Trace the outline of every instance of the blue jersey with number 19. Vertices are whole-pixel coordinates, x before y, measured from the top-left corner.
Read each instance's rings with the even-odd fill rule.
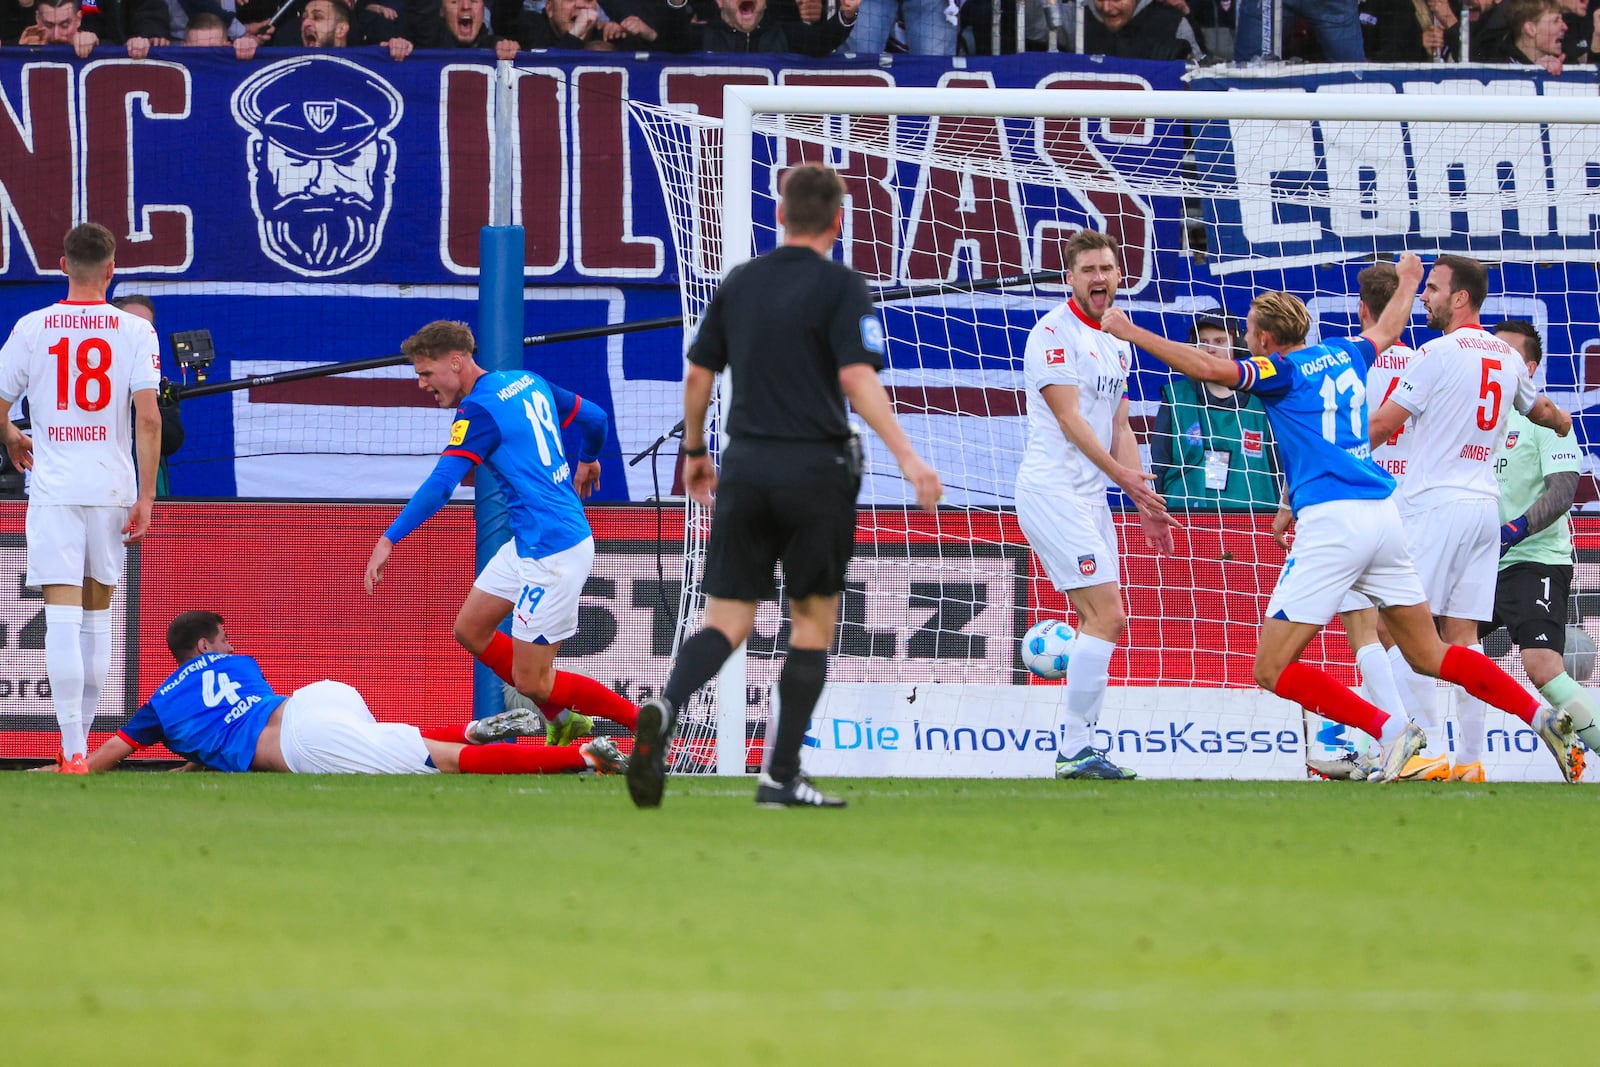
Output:
[[[1329,340],[1284,354],[1239,360],[1240,388],[1261,398],[1279,448],[1291,507],[1296,512],[1307,506],[1336,500],[1385,499],[1395,490],[1395,479],[1370,457],[1365,378],[1378,353],[1365,337]]]
[[[490,467],[506,493],[508,513],[519,556],[540,559],[571,547],[592,536],[582,504],[571,485],[571,469],[563,451],[561,428],[578,416],[582,400],[532,372],[489,372],[479,379],[459,407],[444,456],[458,456]]]

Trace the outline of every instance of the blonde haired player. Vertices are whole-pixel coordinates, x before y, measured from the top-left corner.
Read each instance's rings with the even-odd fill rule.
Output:
[[[1066,594],[1079,618],[1066,687],[1067,723],[1055,770],[1057,778],[1132,779],[1133,773],[1110,762],[1092,746],[1093,732],[1106,698],[1111,656],[1127,622],[1120,592],[1118,544],[1106,492],[1107,482],[1117,485],[1136,505],[1145,537],[1159,553],[1173,552],[1173,523],[1162,497],[1150,485],[1155,476],[1143,470],[1128,416],[1127,379],[1131,364],[1131,345],[1103,331],[1101,322],[1112,307],[1121,279],[1117,243],[1105,235],[1085,229],[1074,235],[1065,246],[1070,299],[1042,317],[1029,334],[1023,359],[1029,435],[1014,487],[1018,523],[1054,586]]]
[[[1253,300],[1245,332],[1251,359],[1226,359],[1155,335],[1113,309],[1104,318],[1105,329],[1142,347],[1181,373],[1254,393],[1262,398],[1283,460],[1289,498],[1300,531],[1266,608],[1253,671],[1258,685],[1324,716],[1378,737],[1384,747],[1378,777],[1393,781],[1425,742],[1424,732],[1401,716],[1391,716],[1299,657],[1318,631],[1330,621],[1347,591],[1357,589],[1378,604],[1385,623],[1415,671],[1454,682],[1532,725],[1565,770],[1572,720],[1566,712],[1545,709],[1483,653],[1442,642],[1406,545],[1393,494],[1394,478],[1372,461],[1364,375],[1380,353],[1396,341],[1407,324],[1422,268],[1419,258],[1407,252],[1398,263],[1399,286],[1376,323],[1359,337],[1306,344],[1311,319],[1303,303],[1290,293],[1265,293]]]
[[[20,318],[0,353],[0,440],[19,469],[32,471],[26,525],[28,584],[42,586],[45,606],[47,672],[62,740],[62,773],[87,774],[86,741],[112,655],[109,605],[125,561],[125,545],[141,539],[148,529],[156,486],[161,421],[156,399],[160,376],[157,340],[151,324],[109,305],[104,298],[114,273],[115,238],[104,226],[85,222],[67,233],[60,267],[70,280],[66,299]],[[32,433],[22,433],[11,420],[11,406],[27,395]],[[136,480],[133,456],[136,431],[138,464]]]
[[[1437,258],[1422,292],[1429,327],[1444,334],[1422,346],[1393,393],[1370,418],[1370,441],[1383,442],[1410,419],[1411,458],[1396,495],[1410,551],[1444,641],[1482,653],[1478,627],[1493,616],[1500,544],[1499,491],[1493,465],[1513,406],[1536,424],[1566,436],[1571,430],[1571,416],[1534,390],[1522,356],[1479,324],[1479,313],[1487,295],[1487,274],[1476,260],[1446,254]],[[1396,677],[1417,702],[1412,711],[1424,727],[1437,729],[1436,692],[1431,679],[1420,679],[1402,662],[1396,662]],[[1458,694],[1458,714],[1465,730],[1483,720],[1483,709],[1470,694]],[[1570,778],[1571,736],[1546,738],[1565,777]],[[1462,775],[1482,772],[1463,767]]]

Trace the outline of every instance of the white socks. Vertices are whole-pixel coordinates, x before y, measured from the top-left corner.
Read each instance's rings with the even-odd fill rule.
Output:
[[[1457,746],[1454,763],[1459,764],[1481,762],[1485,735],[1486,704],[1481,700],[1468,694],[1463,688],[1455,686],[1455,712],[1458,729]],[[1474,644],[1466,647],[1481,654],[1483,650],[1482,644]]]
[[[96,712],[104,683],[109,674],[113,650],[111,614],[109,609],[94,611],[85,609],[82,616],[80,644],[84,677],[82,691],[81,720],[86,742]]]
[[[1406,661],[1397,646],[1388,651],[1391,668],[1398,692],[1409,716],[1428,736],[1428,751],[1444,752],[1444,730],[1437,709],[1437,679],[1416,673]]]
[[[1109,677],[1109,664],[1115,648],[1115,644],[1080,632],[1074,640],[1069,662],[1066,690],[1067,718],[1062,748],[1066,755],[1072,756],[1093,744],[1093,733],[1104,705]]]
[[[82,643],[82,630],[85,613],[80,606],[45,604],[46,625],[45,644],[48,676],[57,720],[61,731],[63,755],[68,759],[86,754],[86,736],[82,719],[85,671]]]
[[[1356,661],[1368,699],[1393,719],[1407,720],[1408,716],[1398,688],[1388,654],[1380,643],[1374,642],[1357,650],[1355,654]]]

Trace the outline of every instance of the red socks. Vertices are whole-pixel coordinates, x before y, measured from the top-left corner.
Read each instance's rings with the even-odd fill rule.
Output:
[[[461,772],[467,774],[533,774],[556,773],[585,770],[589,766],[578,746],[554,748],[529,745],[492,744],[481,746],[469,746],[461,750],[458,757]]]
[[[582,675],[557,670],[550,698],[538,706],[547,719],[554,721],[560,712],[570,707],[592,717],[601,717],[614,721],[632,731],[637,725],[637,706],[599,682]],[[487,647],[477,658],[508,684],[513,684],[514,643],[504,632],[496,631]],[[434,738],[438,740],[462,740],[458,738]]]
[[[1323,717],[1364,731],[1375,738],[1380,738],[1389,716],[1323,671],[1294,661],[1283,670],[1273,691],[1278,695],[1299,704]]]
[[[1471,695],[1515,716],[1530,725],[1540,703],[1484,654],[1462,646],[1451,645],[1447,649],[1441,662],[1440,677],[1448,682],[1460,685]]]
[[[424,739],[448,743],[465,744],[471,744],[466,735],[467,724],[457,724],[448,726],[437,727],[421,730],[421,735]]]
[[[638,707],[601,683],[584,675],[557,670],[549,701],[558,709],[573,708],[586,715],[609,719],[632,731],[637,727]]]

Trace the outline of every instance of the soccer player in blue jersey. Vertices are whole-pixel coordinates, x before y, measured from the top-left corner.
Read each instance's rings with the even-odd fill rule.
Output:
[[[1421,260],[1407,252],[1398,262],[1399,285],[1376,322],[1357,337],[1306,345],[1311,319],[1303,303],[1289,293],[1265,293],[1252,302],[1245,335],[1251,358],[1234,360],[1177,343],[1134,325],[1123,312],[1112,308],[1101,324],[1110,333],[1138,345],[1180,373],[1260,395],[1279,446],[1298,534],[1266,609],[1253,672],[1260,686],[1330,719],[1368,732],[1383,744],[1380,778],[1393,781],[1426,741],[1424,732],[1409,720],[1386,714],[1320,669],[1297,661],[1304,649],[1333,616],[1346,592],[1353,588],[1376,603],[1389,630],[1413,670],[1460,685],[1470,693],[1530,724],[1545,742],[1567,776],[1573,724],[1567,713],[1539,708],[1540,703],[1482,653],[1441,641],[1406,544],[1393,494],[1394,479],[1371,459],[1364,377],[1378,354],[1396,343],[1407,325],[1422,273]]]
[[[603,716],[634,730],[638,707],[598,681],[553,667],[559,645],[577,631],[580,595],[593,563],[594,543],[581,500],[599,487],[599,457],[610,421],[604,410],[528,371],[487,372],[474,361],[475,339],[464,322],[434,321],[401,344],[414,366],[420,388],[434,396],[440,406],[458,408],[448,442],[433,471],[374,547],[365,570],[365,588],[371,594],[382,580],[393,546],[439,510],[468,472],[483,463],[494,472],[505,493],[513,536],[479,574],[453,627],[457,640],[501,678],[541,706],[550,725],[547,741],[562,746],[592,730],[592,716]],[[564,453],[561,429],[576,422],[582,437],[574,473]],[[509,614],[514,616],[510,639],[496,629]]]
[[[529,733],[539,722],[530,711],[518,710],[476,721],[425,731],[406,723],[376,721],[359,691],[330,679],[312,683],[287,696],[276,694],[253,658],[236,653],[218,613],[191,610],[178,615],[168,627],[167,643],[179,666],[113,737],[87,757],[90,771],[106,771],[139,749],[161,742],[196,765],[223,772],[269,771],[303,773],[407,774],[437,773],[523,774],[589,770],[612,774],[625,768],[625,761],[610,739],[596,738],[579,749],[487,744]]]

